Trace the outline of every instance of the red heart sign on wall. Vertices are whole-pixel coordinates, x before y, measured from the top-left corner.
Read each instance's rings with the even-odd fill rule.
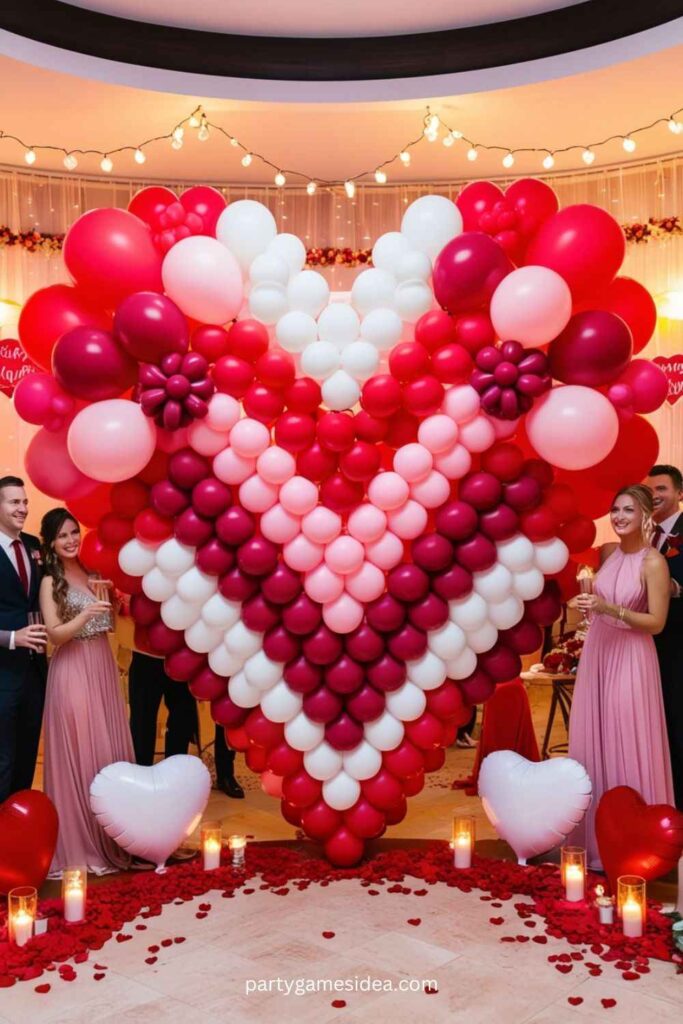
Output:
[[[6,339],[0,342],[0,391],[10,397],[11,397],[17,384],[27,375],[36,372],[36,368],[24,351],[19,341],[15,339]]]
[[[683,395],[683,354],[679,354],[665,357],[659,356],[652,361],[659,366],[667,377],[668,385],[667,401],[672,405]]]

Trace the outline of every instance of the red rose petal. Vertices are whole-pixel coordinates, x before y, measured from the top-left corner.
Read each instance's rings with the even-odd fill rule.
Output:
[[[158,953],[160,948],[159,945],[152,945],[148,947],[148,951],[153,954]]]
[[[204,911],[207,912],[211,910],[213,906],[209,903],[200,903],[198,908],[200,911]]]
[[[602,1006],[606,1009],[612,1008],[617,1004],[617,1000],[612,998],[602,998],[601,1001]]]
[[[425,985],[423,989],[424,994],[438,994],[438,987],[433,987],[429,985]]]
[[[504,922],[504,918],[502,917],[496,917],[494,918],[490,918],[489,920],[490,924],[497,926],[501,926]]]
[[[145,958],[145,963],[149,965],[153,965],[157,962],[158,958],[157,956],[151,956],[147,958]]]
[[[419,926],[421,923],[421,918],[412,918],[407,920],[407,923],[413,926]]]
[[[323,930],[322,935],[325,939],[331,939],[335,937],[335,932],[333,931],[324,931]]]
[[[622,978],[627,981],[638,980],[640,979],[640,974],[636,972],[632,971],[626,971],[622,973]]]
[[[176,936],[178,937],[174,937],[173,942],[176,944],[180,944],[186,941],[186,938],[183,936]]]
[[[547,936],[543,935],[532,935],[532,941],[538,944],[547,944]]]
[[[116,936],[116,942],[122,943],[127,941],[133,938],[131,934],[118,933]]]
[[[99,981],[106,977],[105,973],[101,972],[98,972],[93,975],[93,979],[96,981]]]
[[[169,947],[173,944],[173,940],[169,938],[162,940],[161,941],[161,946],[165,948]]]
[[[584,1000],[583,997],[578,996],[574,997],[568,997],[568,1003],[573,1006],[577,1006],[583,1003]]]
[[[95,970],[100,971],[105,971],[108,969],[107,965],[102,965],[96,962],[93,966]]]
[[[34,991],[40,994],[44,994],[48,993],[51,989],[51,985],[48,983],[43,983],[34,987]]]
[[[555,969],[562,973],[566,974],[570,973],[573,969],[573,964],[563,964],[557,963],[555,965]]]
[[[343,1008],[347,1005],[345,1000],[341,999],[336,999],[331,1002],[331,1005],[335,1008]]]
[[[147,925],[143,924],[138,924],[136,925],[135,926],[136,930],[140,931],[147,930]]]
[[[208,916],[206,912],[203,912],[199,911],[194,916],[198,919],[203,919],[207,917]]]

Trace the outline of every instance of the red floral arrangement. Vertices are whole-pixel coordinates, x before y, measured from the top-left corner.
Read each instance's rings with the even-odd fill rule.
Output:
[[[312,248],[306,251],[306,266],[330,266],[335,265],[351,267],[364,266],[372,266],[371,249],[353,249],[349,247],[342,248],[331,246]]]
[[[679,217],[672,216],[663,219],[649,218],[647,222],[643,223],[636,222],[622,226],[627,242],[639,243],[654,240],[659,240],[665,237],[683,233]]]
[[[558,674],[571,674],[576,672],[583,646],[583,642],[575,633],[560,635],[557,645],[542,659],[546,671]]]
[[[667,559],[677,558],[681,553],[681,550],[683,546],[683,535],[671,535],[667,539],[667,549],[665,555]]]

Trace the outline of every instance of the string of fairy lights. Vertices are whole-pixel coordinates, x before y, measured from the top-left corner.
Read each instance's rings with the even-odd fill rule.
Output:
[[[665,124],[674,136],[683,135],[683,107],[644,125],[634,128],[623,134],[614,134],[598,141],[572,144],[560,148],[538,147],[514,147],[477,141],[446,122],[442,116],[427,107],[423,115],[420,132],[374,168],[366,169],[344,179],[334,180],[312,176],[301,170],[285,168],[266,156],[247,147],[229,130],[209,119],[201,104],[166,133],[156,135],[134,144],[127,144],[105,151],[94,148],[68,148],[56,145],[30,144],[14,134],[0,130],[0,141],[11,141],[24,149],[23,159],[30,168],[36,165],[42,152],[63,154],[63,164],[67,171],[75,171],[79,165],[79,158],[90,156],[100,157],[99,168],[105,174],[112,174],[115,166],[113,157],[131,153],[135,164],[144,165],[153,144],[168,143],[176,151],[181,149],[192,131],[200,143],[206,142],[213,136],[223,137],[241,156],[241,165],[246,169],[256,161],[274,173],[273,182],[279,188],[284,188],[293,178],[298,185],[305,183],[306,192],[312,197],[319,187],[343,188],[350,200],[354,197],[357,184],[373,179],[378,186],[388,182],[388,168],[408,168],[412,163],[412,150],[421,145],[441,142],[448,149],[464,148],[467,161],[474,163],[482,152],[500,152],[502,168],[510,171],[519,155],[538,154],[542,169],[549,172],[554,168],[557,156],[579,151],[584,164],[589,167],[596,161],[600,148],[619,140],[625,152],[631,155],[637,148],[636,136]]]

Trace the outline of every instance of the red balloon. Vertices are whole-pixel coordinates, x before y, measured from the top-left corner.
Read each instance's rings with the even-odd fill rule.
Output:
[[[104,330],[110,328],[111,322],[107,314],[85,295],[70,285],[57,284],[38,290],[32,294],[22,308],[18,328],[22,346],[29,357],[43,369],[50,370],[52,351],[58,339],[67,332],[82,326],[98,328]]]
[[[362,408],[372,416],[383,418],[389,417],[401,407],[402,399],[402,391],[400,383],[391,374],[378,374],[369,379],[363,386],[360,400]]]
[[[312,413],[316,411],[321,401],[321,389],[318,382],[308,377],[299,377],[284,392],[284,400],[287,407],[290,411],[302,413]]]
[[[173,535],[173,520],[159,515],[154,509],[146,509],[139,512],[133,523],[135,534],[140,540],[155,543],[165,540]]]
[[[525,617],[539,626],[550,626],[557,620],[561,611],[561,604],[559,587],[555,581],[547,580],[541,595],[533,600],[525,602]]]
[[[211,705],[211,714],[213,719],[217,724],[226,728],[233,728],[237,726],[244,725],[246,731],[246,721],[248,714],[248,709],[241,708],[234,703],[225,691],[222,695],[212,700]]]
[[[301,814],[301,826],[310,838],[320,841],[326,840],[343,825],[344,819],[340,813],[332,808],[321,799],[311,806],[304,809]]]
[[[85,497],[67,500],[67,507],[81,525],[91,528],[97,526],[103,516],[109,513],[112,507],[112,484],[99,484],[96,488],[88,493]]]
[[[523,237],[527,239],[538,231],[542,224],[559,210],[559,199],[551,187],[537,179],[528,178],[517,180],[505,190],[505,199],[512,202],[517,218],[516,229]]]
[[[46,879],[55,849],[58,830],[58,817],[54,806],[48,797],[39,791],[25,789],[14,793],[0,805],[0,834],[2,838],[0,845],[0,894],[7,894],[11,889],[22,886],[31,886],[38,889]]]
[[[403,403],[406,410],[415,417],[424,417],[434,414],[440,409],[444,396],[444,387],[436,377],[428,373],[412,380],[403,387]]]
[[[254,746],[250,746],[246,752],[245,759],[247,766],[252,772],[260,773],[266,770],[267,760],[267,751],[262,748]]]
[[[451,384],[465,382],[472,370],[473,364],[470,352],[463,344],[453,343],[440,348],[432,357],[432,369],[435,377],[442,383]]]
[[[674,868],[683,851],[683,813],[672,806],[666,804],[648,805],[637,791],[627,786],[619,786],[606,791],[601,797],[596,814],[596,835],[601,858],[613,892],[616,893],[618,877],[625,874],[636,874],[648,880],[659,878]]]
[[[117,516],[112,513],[107,513],[101,519],[97,527],[98,534],[103,543],[111,547],[119,548],[134,536],[134,532],[133,525],[130,520]]]
[[[584,516],[579,516],[567,522],[558,529],[557,535],[567,546],[571,553],[578,553],[593,545],[596,537],[596,526],[592,519]]]
[[[340,412],[326,412],[319,418],[317,426],[317,436],[319,444],[324,448],[337,453],[343,452],[352,447],[355,437],[355,428],[354,417],[346,413]]]
[[[554,378],[565,383],[597,387],[613,382],[626,369],[632,354],[633,347],[631,333],[623,320],[613,314],[598,310],[593,310],[575,314],[560,334],[550,345],[548,352],[551,373]]]
[[[114,307],[126,296],[139,291],[163,291],[161,276],[161,259],[153,243],[149,227],[126,210],[101,208],[87,211],[72,225],[63,243],[64,262],[73,280],[87,295],[109,307]]]
[[[630,363],[622,374],[615,382],[615,386],[627,386],[630,390],[632,397],[631,408],[637,413],[647,413],[655,411],[665,402],[668,392],[668,380],[665,374],[657,364],[645,359],[635,359]]]
[[[364,850],[364,842],[358,838],[346,827],[342,827],[325,842],[325,855],[333,864],[339,867],[349,867],[358,862],[362,857]]]
[[[497,185],[487,181],[476,181],[470,183],[463,188],[456,200],[456,204],[463,218],[464,232],[478,231],[480,227],[480,217],[498,202],[504,200],[504,194]]]
[[[99,572],[105,578],[111,578],[118,567],[117,552],[113,549],[103,544],[97,535],[97,531],[93,530],[85,534],[82,541],[79,557],[88,570]]]
[[[529,654],[537,650],[541,647],[543,639],[542,629],[533,621],[526,617],[508,630],[500,631],[499,638],[506,646],[519,654]]]
[[[439,719],[426,710],[421,716],[405,725],[405,734],[408,740],[418,748],[423,751],[438,748],[443,742],[443,729]]]
[[[225,730],[225,734],[227,743],[230,748],[236,751],[245,752],[249,747],[249,741],[242,726],[237,728]]]
[[[491,697],[495,689],[495,684],[490,675],[479,667],[468,677],[457,682],[464,699],[470,706],[479,703],[483,703]]]
[[[377,838],[385,828],[385,816],[362,796],[353,807],[344,813],[344,822],[357,837],[365,839]]]
[[[159,216],[169,206],[177,201],[176,194],[169,189],[161,186],[149,186],[138,191],[129,202],[128,211],[138,217],[149,225],[155,227]]]
[[[614,495],[613,490],[602,487],[591,478],[592,471],[574,472],[561,470],[557,472],[558,484],[563,484],[569,487],[575,496],[578,512],[593,520],[599,518],[607,512],[611,507]]]
[[[607,457],[583,473],[605,490],[611,489],[612,494],[621,487],[643,480],[657,460],[659,449],[659,440],[654,427],[646,420],[638,415],[629,420],[622,421],[615,446]]]
[[[531,540],[536,543],[552,539],[556,535],[558,527],[557,520],[549,506],[541,505],[534,509],[523,513],[520,520],[521,531]]]
[[[226,200],[218,190],[209,186],[193,186],[183,192],[180,197],[180,202],[187,213],[191,213],[201,217],[203,224],[203,230],[197,233],[215,237],[217,221],[226,206]]]
[[[414,796],[421,792],[424,787],[425,780],[424,777],[424,771],[422,771],[404,780],[404,793],[406,797]],[[387,821],[389,821],[390,815],[387,816]],[[425,755],[429,751],[424,751]]]
[[[459,316],[455,321],[455,340],[473,356],[483,347],[494,345],[496,337],[490,317],[484,312],[473,312]]]
[[[655,330],[657,318],[657,309],[651,294],[638,282],[628,277],[616,277],[592,304],[594,308],[608,311],[620,317],[627,325],[631,331],[633,340],[633,350],[636,355],[647,345]]]
[[[281,776],[287,776],[293,774],[302,769],[303,765],[303,754],[293,749],[285,741],[274,748],[270,750],[268,757],[268,769]]]
[[[205,655],[192,651],[184,646],[173,653],[165,660],[165,671],[170,678],[178,682],[184,683],[191,679],[206,666],[207,660]]]
[[[425,752],[425,773],[435,772],[440,770],[443,766],[445,762],[446,756],[446,751],[442,747],[441,749],[433,750]],[[468,708],[466,722],[469,718],[471,712]]]
[[[430,352],[434,352],[444,346],[457,341],[455,323],[451,317],[443,310],[431,310],[418,319],[415,325],[414,332],[415,340]]]
[[[210,363],[214,363],[228,351],[228,332],[220,326],[206,325],[201,325],[192,332],[191,343],[192,351],[199,353]]]
[[[228,333],[228,344],[227,349],[228,353],[251,364],[255,363],[258,358],[268,351],[269,345],[268,329],[259,321],[250,319],[239,320],[233,324]]]
[[[395,346],[390,353],[388,363],[391,374],[402,382],[413,380],[429,371],[430,367],[430,359],[429,352],[425,346],[416,342],[404,342]]]
[[[374,777],[361,783],[362,792],[372,805],[381,810],[387,811],[391,807],[396,805],[402,799],[403,789],[400,780],[385,768],[382,768]]]
[[[281,812],[284,819],[293,826],[297,828],[301,827],[301,810],[293,804],[290,803],[285,800],[281,800]]]
[[[398,802],[386,810],[386,821],[387,825],[391,825],[398,824],[405,816],[407,812],[407,803],[404,795]]]
[[[479,666],[496,683],[509,681],[517,677],[521,671],[521,661],[517,652],[507,647],[499,640],[491,649],[479,655]]]
[[[195,699],[213,701],[225,694],[227,689],[227,680],[215,673],[207,666],[194,676],[189,685],[190,691]]]
[[[469,231],[462,234],[450,241],[440,253],[434,264],[433,283],[435,296],[442,307],[452,314],[474,310],[487,304],[500,282],[514,267],[498,243],[487,235],[477,231]]]
[[[322,786],[321,782],[312,778],[304,769],[286,778],[283,782],[283,797],[289,802],[300,808],[308,807],[322,796]]]
[[[52,364],[54,376],[64,389],[77,397],[91,401],[97,401],[115,398],[134,385],[137,380],[137,364],[116,342],[111,334],[98,328],[82,326],[75,328],[63,335],[57,342],[52,354]]]
[[[184,645],[183,631],[178,630],[174,630],[167,626],[159,619],[148,626],[147,637],[150,646],[154,652],[160,655],[168,656],[181,649]]]
[[[466,707],[458,684],[451,680],[447,680],[439,687],[426,693],[426,709],[441,720],[455,720],[464,725],[469,719],[470,715],[470,709]]]
[[[423,755],[417,747],[405,738],[398,747],[383,754],[383,764],[387,771],[400,778],[405,778],[422,770],[424,766]]]
[[[588,296],[601,294],[617,274],[625,256],[625,239],[621,227],[612,216],[600,208],[587,204],[578,204],[564,208],[545,221],[529,245],[525,258],[525,264],[544,266],[554,270],[562,276],[569,286],[574,300],[582,300]]]
[[[311,415],[305,415],[294,412],[288,412],[281,415],[275,424],[274,433],[276,443],[290,452],[295,453],[303,452],[313,444],[316,434],[316,426],[315,421]]]
[[[133,597],[130,603],[130,612],[135,623],[147,627],[158,620],[160,604],[152,600],[142,593]]]
[[[111,486],[111,508],[115,514],[128,519],[134,519],[138,513],[148,506],[149,500],[149,492],[147,487],[138,480],[134,479],[117,483]]]
[[[296,372],[295,364],[291,356],[287,353],[275,350],[269,350],[257,359],[254,367],[257,379],[267,386],[280,390],[288,388],[294,383]]]
[[[64,500],[83,498],[96,489],[97,485],[95,481],[81,473],[70,458],[67,447],[67,428],[55,433],[42,428],[31,439],[25,455],[25,468],[33,484],[47,496]]]

